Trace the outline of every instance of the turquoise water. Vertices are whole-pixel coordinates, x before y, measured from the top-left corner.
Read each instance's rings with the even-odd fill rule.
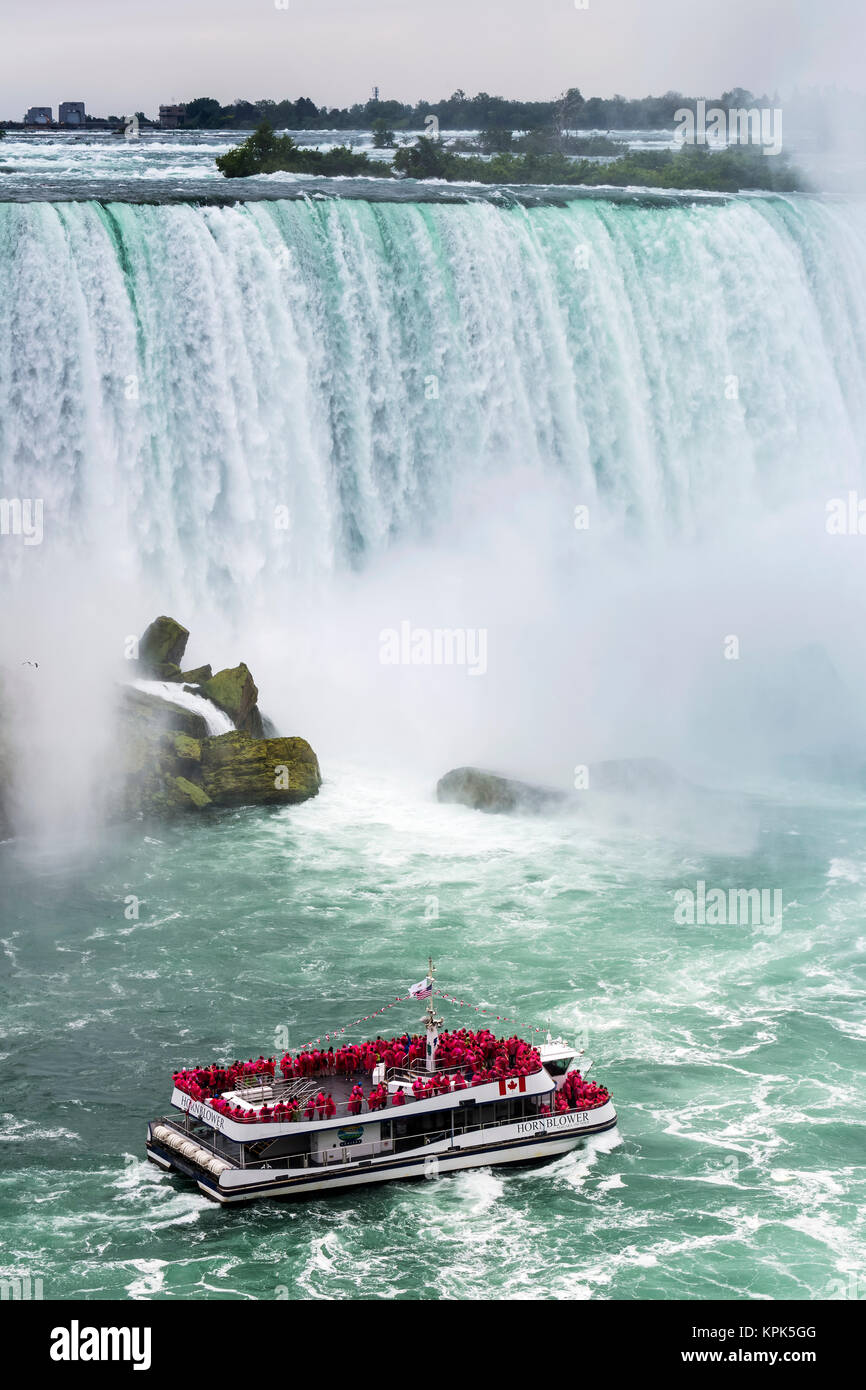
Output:
[[[613,527],[617,551],[626,537],[708,541],[728,530],[745,550],[743,530],[806,501],[814,531],[823,532],[826,499],[860,482],[866,415],[866,206],[805,199],[745,198],[720,206],[643,207],[595,201],[550,208],[381,204],[336,199],[247,203],[228,208],[92,203],[0,204],[0,437],[5,495],[44,498],[48,537],[73,541],[115,586],[128,580],[136,596],[244,611],[258,601],[270,617],[288,585],[382,556],[399,541],[450,543],[468,556],[521,490],[562,514],[531,539],[542,560],[562,535],[573,541],[572,511],[583,502]],[[274,525],[281,505],[291,526]]]
[[[43,543],[3,535],[3,739],[11,745],[15,842],[2,843],[2,1266],[42,1280],[46,1297],[512,1297],[633,1299],[862,1296],[864,895],[862,536],[827,531],[827,502],[863,487],[866,428],[866,220],[863,203],[802,198],[594,201],[531,207],[314,198],[219,207],[110,202],[118,172],[95,165],[99,201],[0,203],[0,496],[44,501]],[[429,953],[448,992],[560,1032],[583,1045],[618,1106],[621,1133],[539,1169],[482,1171],[321,1201],[223,1211],[143,1160],[146,1122],[164,1111],[175,1066],[298,1045],[386,1004],[421,976]],[[106,827],[99,808],[116,769],[109,719],[129,637],[163,611],[191,628],[187,664],[251,665],[265,715],[315,746],[326,780],[317,800],[283,813],[244,812],[161,827]],[[626,806],[591,801],[562,816],[497,818],[435,803],[436,778],[468,762],[573,790],[578,767],[633,755],[660,757],[719,794],[648,786]],[[485,633],[486,669],[384,666],[380,634],[403,625]],[[725,926],[678,926],[675,893],[707,886],[782,894],[781,921]],[[782,769],[847,775],[847,790],[778,780]]]
[[[789,800],[743,804],[755,841],[737,854],[711,856],[686,840],[565,818],[504,820],[434,803],[427,788],[340,766],[315,801],[288,813],[242,812],[212,824],[111,835],[93,852],[4,849],[3,1166],[0,1201],[7,1265],[43,1278],[46,1298],[83,1297],[380,1298],[827,1298],[863,1267],[862,995],[866,880],[862,808],[841,801],[816,807]],[[620,1111],[620,1134],[539,1168],[480,1171],[316,1201],[222,1210],[142,1159],[145,1120],[165,1111],[170,1071],[178,1062],[270,1050],[280,1027],[294,1046],[386,1003],[422,973],[429,949],[443,984],[464,998],[552,1026],[585,1046]],[[675,927],[673,893],[702,877],[713,883],[783,887],[782,927]],[[123,916],[129,894],[141,896],[138,921]],[[405,1004],[388,1017],[409,1025],[415,1010]]]

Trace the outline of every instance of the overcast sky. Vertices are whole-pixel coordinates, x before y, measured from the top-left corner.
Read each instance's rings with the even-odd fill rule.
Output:
[[[154,115],[158,104],[207,95],[222,100],[310,96],[319,104],[344,106],[367,98],[376,83],[384,97],[433,100],[460,88],[526,99],[549,99],[571,85],[587,95],[647,95],[677,89],[688,95],[715,95],[735,85],[788,95],[795,86],[828,85],[864,90],[864,0],[631,0],[588,0],[588,9],[576,9],[575,0],[288,0],[287,11],[273,0],[0,0],[0,116],[18,119],[28,105],[57,105],[62,100],[84,100],[92,114],[121,114],[138,109]]]

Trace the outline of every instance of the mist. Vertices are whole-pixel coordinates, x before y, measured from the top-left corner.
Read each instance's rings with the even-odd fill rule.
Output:
[[[63,214],[80,225],[75,254],[57,280],[54,225],[29,212],[27,282],[35,331],[60,345],[26,386],[33,422],[19,435],[4,494],[45,499],[44,543],[2,537],[7,599],[0,655],[13,712],[15,824],[24,831],[95,833],[118,787],[111,718],[118,684],[136,675],[128,642],[163,612],[191,630],[184,666],[249,664],[261,707],[280,732],[309,739],[327,777],[344,763],[411,780],[423,797],[450,768],[468,763],[569,791],[578,768],[606,759],[660,758],[694,782],[754,788],[788,771],[817,776],[862,759],[864,660],[857,639],[862,536],[828,531],[828,503],[858,486],[866,402],[863,385],[862,214],[855,208],[741,200],[728,207],[606,210],[594,203],[516,213],[489,207],[370,210],[348,202],[327,208],[327,240],[314,209],[292,203],[233,209],[124,210],[120,227],[148,337],[138,363],[128,292],[101,221],[80,207]],[[456,639],[457,661],[383,661],[383,634],[404,631]],[[592,248],[594,273],[575,280],[574,243]],[[278,232],[295,258],[282,279],[270,249]],[[272,517],[288,501],[292,526],[276,531]],[[137,364],[135,401],[117,388]],[[705,277],[701,304],[691,297],[696,274]]]

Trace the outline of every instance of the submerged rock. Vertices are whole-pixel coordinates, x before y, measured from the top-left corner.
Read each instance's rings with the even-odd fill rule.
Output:
[[[451,771],[440,779],[437,785],[437,798],[440,802],[461,804],[490,813],[504,813],[521,810],[537,812],[560,808],[568,799],[565,793],[554,789],[536,786],[473,767],[462,767]]]
[[[474,767],[461,767],[448,772],[437,784],[437,798],[440,802],[460,804],[489,813],[529,812],[540,813],[565,809],[578,810],[585,808],[589,799],[594,795],[615,803],[618,797],[627,802],[642,797],[659,799],[688,792],[692,787],[672,767],[660,760],[649,758],[600,761],[589,765],[585,788],[578,792],[567,792],[524,782]]]

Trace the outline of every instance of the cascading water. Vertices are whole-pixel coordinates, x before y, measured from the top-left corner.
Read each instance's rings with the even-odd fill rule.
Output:
[[[659,207],[589,201],[539,208],[283,201],[229,207],[0,204],[0,450],[3,496],[44,499],[46,535],[100,555],[118,575],[153,584],[175,604],[247,604],[279,580],[320,574],[376,555],[401,538],[435,534],[495,505],[497,480],[522,471],[539,491],[564,485],[576,504],[598,505],[631,534],[661,537],[700,535],[725,518],[764,514],[860,480],[866,431],[866,222],[861,209],[815,201],[754,198],[719,205]]]
[[[697,743],[728,758],[761,724],[768,691],[742,676],[737,724],[724,751],[705,683],[715,681],[717,642],[751,624],[750,642],[776,666],[807,643],[828,642],[834,659],[852,659],[846,595],[859,585],[837,543],[821,551],[827,501],[861,484],[866,433],[866,225],[863,206],[793,197],[668,204],[577,200],[560,207],[371,203],[359,199],[258,202],[227,207],[80,203],[0,205],[0,494],[44,503],[42,546],[7,536],[2,549],[26,612],[12,627],[12,663],[36,656],[30,632],[58,601],[99,616],[114,651],[158,611],[172,611],[202,635],[202,651],[234,662],[241,640],[274,718],[331,747],[343,736],[346,708],[362,706],[398,756],[429,746],[431,765],[481,757],[562,782],[585,757],[636,751],[664,754],[698,718]],[[378,633],[407,622],[490,630],[491,682],[464,682],[423,710],[425,694],[382,684]],[[800,734],[780,722],[780,752],[800,745]],[[577,539],[572,514],[588,507],[592,528]],[[636,686],[632,668],[653,665],[658,679]],[[437,725],[465,731],[458,739],[430,738]],[[669,649],[689,671],[672,676]]]
[[[136,680],[130,683],[136,689],[155,695],[168,702],[200,715],[204,718],[209,736],[218,736],[234,730],[235,726],[231,718],[205,697],[186,690],[181,684],[169,682],[142,680]]]
[[[0,496],[43,501],[43,544],[3,537],[12,595],[4,655],[14,665],[58,647],[45,615],[96,614],[103,648],[113,650],[162,610],[194,626],[209,659],[252,661],[269,712],[328,748],[344,739],[346,708],[359,708],[399,759],[429,749],[428,775],[448,762],[483,759],[563,783],[585,757],[636,751],[670,756],[689,728],[698,753],[743,751],[772,701],[751,667],[734,694],[742,703],[726,748],[718,737],[732,713],[710,713],[717,656],[706,645],[753,624],[749,640],[776,668],[809,641],[853,661],[846,598],[859,584],[837,542],[821,551],[827,500],[860,485],[866,434],[866,220],[862,206],[797,197],[666,205],[579,200],[557,207],[276,200],[229,206],[0,203]],[[406,622],[489,630],[491,680],[410,690],[381,673],[378,634]],[[800,732],[772,715],[781,753],[800,746]],[[592,527],[578,536],[574,508],[588,507]],[[657,678],[635,684],[635,664]]]
[[[862,795],[817,789],[687,806],[708,821],[704,838],[651,816],[639,827],[585,817],[490,817],[434,802],[433,777],[464,761],[562,783],[595,754],[682,753],[698,710],[706,746],[749,762],[777,732],[797,751],[820,724],[842,738],[844,699],[826,716],[835,671],[810,641],[857,660],[863,603],[858,538],[827,536],[825,502],[861,485],[866,417],[866,223],[862,206],[805,199],[748,198],[664,207],[592,200],[538,207],[297,201],[218,207],[0,204],[0,495],[44,500],[43,543],[3,535],[0,560],[8,569],[2,659],[26,688],[15,719],[23,791],[54,817],[60,842],[2,845],[8,1165],[3,1221],[18,1266],[43,1273],[48,1297],[274,1297],[275,1282],[309,1297],[834,1298],[862,1266],[862,1012],[857,982],[866,896]],[[589,1041],[622,1115],[623,1147],[504,1177],[484,1172],[275,1220],[272,1212],[214,1226],[200,1199],[140,1162],[145,1117],[160,1114],[175,1066],[317,1036],[346,1018],[367,1016],[418,976],[430,951],[455,991]],[[314,744],[326,776],[321,795],[301,807],[211,815],[90,835],[71,855],[62,837],[90,805],[86,763],[114,770],[109,708],[130,642],[157,613],[172,613],[192,630],[189,662],[249,663],[266,712]],[[379,630],[402,622],[490,629],[486,672],[379,665]],[[702,882],[782,892],[783,926],[684,927],[674,919],[674,894]],[[741,660],[723,660],[730,633],[742,638]],[[397,749],[400,778],[383,764],[382,749]],[[576,506],[589,507],[590,530],[575,529]],[[745,699],[758,674],[758,710]]]

